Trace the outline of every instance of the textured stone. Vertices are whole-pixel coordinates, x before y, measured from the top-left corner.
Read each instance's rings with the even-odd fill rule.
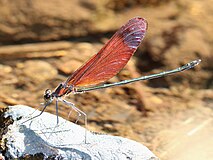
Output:
[[[105,135],[96,134],[88,131],[86,133],[86,144],[85,141],[85,128],[73,123],[67,121],[59,117],[59,124],[57,127],[55,122],[56,116],[49,113],[43,113],[40,117],[36,118],[32,121],[29,121],[23,124],[22,125],[23,120],[35,110],[31,108],[26,106],[20,105],[9,107],[9,110],[5,113],[5,117],[11,116],[14,121],[14,123],[9,126],[9,130],[3,137],[3,141],[6,141],[6,146],[7,150],[5,155],[10,158],[18,158],[27,156],[41,156],[42,153],[44,159],[49,157],[80,160],[81,159],[102,159],[106,160],[115,159],[119,159],[126,160],[124,159],[141,160],[151,160],[157,159],[155,155],[147,148],[143,145],[137,142],[124,138],[115,136]],[[35,114],[39,114],[39,111],[36,111]]]

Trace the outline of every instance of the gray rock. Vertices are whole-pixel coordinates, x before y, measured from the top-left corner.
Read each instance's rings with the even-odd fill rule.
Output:
[[[131,140],[124,138],[115,136],[95,134],[76,124],[69,122],[59,116],[59,125],[56,125],[56,116],[45,112],[39,117],[27,122],[23,124],[21,123],[28,118],[35,109],[22,105],[10,106],[9,109],[5,114],[4,113],[5,117],[11,116],[14,121],[15,122],[8,127],[8,131],[3,137],[3,141],[5,141],[7,150],[5,155],[11,159],[16,158],[24,157],[27,155],[34,155],[39,153],[43,155],[43,159],[48,158],[60,159],[83,160],[109,160],[113,159],[118,160],[124,160],[128,159],[137,160],[153,160],[158,159],[148,148],[141,144]],[[33,115],[39,114],[41,111],[36,111]],[[85,141],[85,134],[86,136],[86,144]]]

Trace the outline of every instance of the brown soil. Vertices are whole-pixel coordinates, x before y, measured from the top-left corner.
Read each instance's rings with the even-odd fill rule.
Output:
[[[43,1],[35,0],[30,3],[26,1],[18,2],[12,4],[7,1],[2,1],[0,7],[0,41],[1,45],[0,50],[0,107],[18,104],[25,104],[36,108],[43,99],[43,92],[48,88],[53,89],[69,75],[102,47],[104,42],[113,34],[115,30],[129,19],[138,15],[146,18],[149,23],[149,27],[146,38],[135,55],[119,75],[107,82],[114,82],[175,68],[194,59],[202,58],[202,63],[195,68],[172,76],[97,91],[75,95],[71,95],[65,99],[72,102],[88,115],[89,130],[126,137],[143,143],[161,159],[190,160],[211,159],[213,143],[212,133],[213,129],[213,93],[212,89],[213,65],[212,47],[213,41],[213,13],[212,0],[200,1],[195,0],[188,2],[181,0],[175,2],[165,1],[158,3],[154,1],[139,1],[130,4],[126,1],[107,1],[103,3],[95,0],[90,2],[83,1],[68,1],[64,0],[56,3],[48,3]],[[67,106],[60,104],[60,115],[67,119],[69,109]],[[54,103],[46,111],[55,113]],[[71,120],[76,119],[74,114]]]

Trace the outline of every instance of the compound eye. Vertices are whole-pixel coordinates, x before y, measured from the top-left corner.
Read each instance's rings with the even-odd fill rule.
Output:
[[[51,94],[51,90],[50,89],[46,89],[44,94],[47,95],[47,94]]]
[[[45,100],[49,100],[51,97],[51,91],[52,90],[49,89],[45,90],[44,97]]]

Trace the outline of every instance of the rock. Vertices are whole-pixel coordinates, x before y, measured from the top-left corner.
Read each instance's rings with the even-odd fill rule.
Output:
[[[102,159],[106,160],[111,159],[119,159],[126,160],[124,159],[143,160],[153,160],[158,159],[152,152],[143,145],[134,141],[125,138],[114,136],[97,134],[87,131],[82,127],[78,125],[67,121],[60,117],[59,118],[59,124],[60,125],[56,126],[56,116],[45,112],[40,116],[32,121],[27,122],[22,124],[22,122],[35,110],[29,107],[21,105],[15,106],[10,106],[8,110],[4,113],[4,117],[10,117],[15,121],[6,129],[8,129],[7,133],[3,135],[2,143],[6,146],[1,146],[1,148],[5,148],[7,149],[3,152],[5,157],[11,159],[18,158],[31,157],[36,157],[42,159],[50,158],[61,159],[73,159],[77,160],[84,159],[95,159]],[[85,144],[85,130],[87,135],[86,142]],[[38,110],[34,114],[40,113]]]
[[[11,3],[8,1],[0,1],[0,19],[1,23],[0,26],[0,30],[1,36],[0,41],[3,42],[22,40],[39,40],[39,41],[51,39],[57,39],[61,37],[67,37],[71,35],[76,36],[84,35],[87,31],[88,26],[90,26],[89,17],[91,17],[91,13],[87,7],[81,5],[78,0],[74,0],[70,2],[66,0],[48,2],[40,0],[36,0],[31,2],[26,0],[19,2],[15,3]]]
[[[82,65],[82,62],[80,62],[76,60],[71,60],[63,63],[61,63],[58,65],[59,71],[60,71],[66,74],[67,74],[67,75],[72,73]]]
[[[38,60],[30,60],[32,61],[28,61],[23,64],[24,66],[23,65],[23,70],[24,76],[25,74],[27,78],[28,76],[31,80],[32,81],[36,83],[40,83],[46,80],[49,80],[55,77],[56,77],[57,73],[57,70],[54,68],[55,67],[46,62]]]

